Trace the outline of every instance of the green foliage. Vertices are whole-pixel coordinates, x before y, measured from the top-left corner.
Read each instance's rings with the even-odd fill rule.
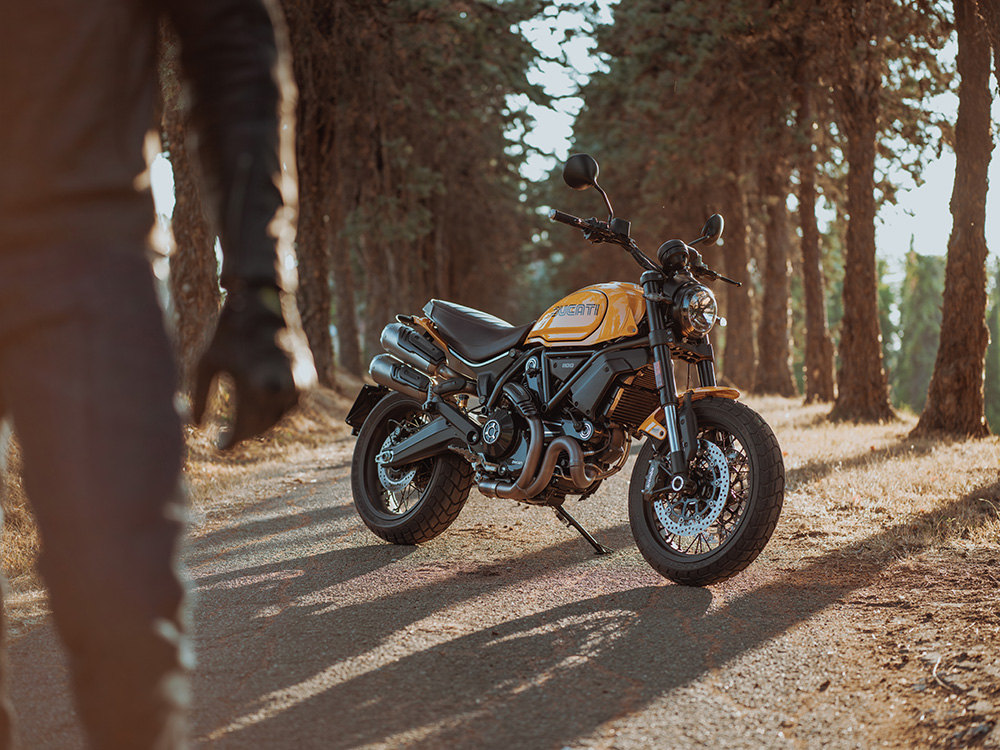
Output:
[[[921,255],[911,249],[906,260],[905,274],[900,295],[900,346],[895,367],[891,372],[892,395],[894,406],[907,406],[918,414],[924,406],[937,352],[942,317],[941,302],[944,286],[945,258],[941,256]]]
[[[995,274],[995,281],[993,285],[991,305],[987,318],[990,335],[990,344],[987,350],[985,370],[985,412],[991,431],[995,434],[1000,434],[1000,263],[998,263]]]
[[[896,294],[886,280],[888,269],[888,263],[882,258],[876,258],[876,273],[878,281],[877,290],[877,295],[880,329],[882,337],[882,351],[884,368],[891,373],[894,369],[896,364],[898,328],[892,319],[892,310],[896,301]]]
[[[536,220],[520,201],[523,154],[511,148],[507,133],[524,125],[526,103],[547,101],[542,91],[528,81],[527,73],[535,58],[535,50],[519,31],[520,25],[543,9],[541,0],[345,0],[333,4],[322,0],[283,0],[291,29],[300,102],[297,156],[300,169],[300,244],[300,257],[318,244],[335,247],[335,266],[351,265],[355,273],[358,326],[370,347],[377,344],[379,330],[398,312],[417,312],[430,297],[443,297],[504,314],[512,311],[509,299],[522,247],[528,242]]]
[[[837,2],[676,1],[635,0],[615,6],[613,23],[596,29],[597,50],[608,66],[580,91],[586,104],[576,123],[574,150],[592,152],[602,164],[602,180],[620,214],[631,219],[639,245],[652,248],[668,237],[687,237],[710,211],[731,212],[730,190],[736,189],[748,197],[750,227],[757,226],[767,197],[789,195],[797,150],[812,147],[818,162],[817,184],[821,199],[846,213],[844,141],[835,97],[838,59],[834,47]],[[925,157],[937,151],[949,127],[926,106],[933,96],[950,86],[950,73],[937,56],[950,28],[940,3],[923,2],[903,4],[879,1],[887,16],[873,43],[879,46],[881,68],[878,200],[894,201],[896,186],[885,176],[892,170],[908,170],[917,180]],[[629,262],[612,252],[577,257],[573,235],[552,231],[552,248],[574,261],[564,278],[568,286],[623,275]],[[830,326],[839,322],[843,248],[824,248],[827,278]],[[591,193],[568,197],[565,190],[547,198],[554,205],[589,216],[599,211]],[[812,116],[800,123],[796,115],[808,91]],[[751,248],[764,245],[752,229]]]

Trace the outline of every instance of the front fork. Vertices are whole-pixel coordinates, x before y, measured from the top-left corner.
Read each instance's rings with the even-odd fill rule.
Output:
[[[680,491],[689,485],[688,466],[697,449],[697,425],[689,395],[679,404],[670,347],[674,341],[672,328],[665,321],[666,298],[663,293],[663,274],[657,271],[646,271],[641,278],[646,304],[655,379],[660,402],[664,414],[663,420],[669,452],[666,466],[671,476],[671,490]],[[716,386],[713,362],[701,361],[697,367],[701,386]]]

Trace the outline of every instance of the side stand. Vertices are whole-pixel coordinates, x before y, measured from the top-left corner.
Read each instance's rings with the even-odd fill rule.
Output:
[[[598,555],[609,554],[614,551],[600,544],[569,512],[565,510],[562,505],[552,507],[558,518],[568,526],[576,529],[593,548]]]

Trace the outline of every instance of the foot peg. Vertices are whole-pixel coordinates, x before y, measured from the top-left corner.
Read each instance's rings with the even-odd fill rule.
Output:
[[[553,508],[558,518],[568,526],[576,529],[595,550],[596,554],[600,555],[613,553],[612,550],[600,544],[563,506],[560,505]]]

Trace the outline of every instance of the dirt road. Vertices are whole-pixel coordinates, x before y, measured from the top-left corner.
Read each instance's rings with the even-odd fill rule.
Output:
[[[855,562],[851,548],[819,553],[784,520],[770,546],[748,571],[724,585],[699,590],[670,585],[648,568],[630,541],[624,499],[630,468],[570,510],[615,553],[600,557],[549,511],[473,496],[455,525],[439,539],[417,548],[385,545],[366,531],[352,509],[349,482],[350,440],[304,454],[284,474],[259,479],[239,511],[196,519],[186,558],[193,579],[198,667],[195,679],[194,745],[215,748],[745,748],[999,745],[1000,663],[996,643],[956,642],[935,621],[947,610],[896,594],[923,585],[920,570],[892,568],[892,561]],[[14,695],[27,748],[81,748],[52,626],[44,623],[12,645]],[[796,478],[791,471],[788,504],[794,519]],[[899,589],[909,570],[914,585]]]

